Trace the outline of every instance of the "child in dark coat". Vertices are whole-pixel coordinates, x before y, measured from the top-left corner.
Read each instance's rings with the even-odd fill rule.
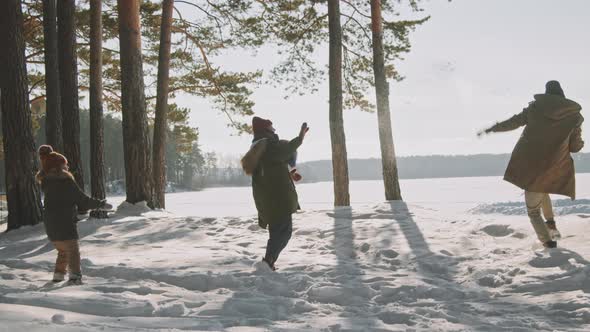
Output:
[[[77,211],[104,208],[108,209],[113,208],[103,200],[97,200],[89,197],[78,187],[73,176],[68,170],[67,158],[56,152],[49,145],[44,145],[39,148],[39,152],[42,168],[36,175],[44,194],[44,224],[48,238],[58,251],[58,255],[54,272],[53,281],[58,282],[63,281],[67,270],[69,270],[69,282],[80,285],[82,279],[80,264],[79,237],[77,230]]]

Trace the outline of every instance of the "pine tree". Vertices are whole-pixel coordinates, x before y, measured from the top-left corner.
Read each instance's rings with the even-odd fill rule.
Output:
[[[28,85],[25,55],[25,43],[23,35],[23,24],[22,5],[20,0],[2,0],[0,4],[0,57],[0,110],[2,117],[2,124],[7,198],[8,211],[7,230],[13,230],[25,225],[34,225],[40,222],[42,218],[42,212],[39,189],[34,178],[37,162],[35,146],[32,130],[31,114],[28,95]]]
[[[329,116],[332,151],[333,179],[334,183],[334,206],[350,206],[350,201],[349,188],[348,165],[343,118],[342,73],[342,33],[340,21],[340,0],[328,0],[329,32]]]
[[[229,126],[239,132],[246,132],[249,128],[244,122],[244,116],[253,115],[252,87],[259,82],[262,72],[256,71],[234,72],[215,62],[217,56],[236,50],[254,50],[262,44],[267,34],[263,28],[262,23],[242,0],[227,2],[203,0],[175,2],[176,17],[172,18],[171,32],[172,36],[170,69],[169,94],[170,100],[180,93],[196,96],[210,101],[213,106],[212,110],[220,112],[226,116]],[[121,111],[121,84],[119,52],[118,12],[115,0],[103,0],[102,6],[103,44],[103,106],[106,111]],[[161,1],[140,1],[141,34],[145,90],[148,116],[153,116],[157,97],[157,79],[162,10]],[[90,42],[90,13],[87,0],[77,2],[76,21],[78,64],[78,86],[80,92],[89,90]],[[31,99],[41,99],[45,97],[44,73],[34,65],[43,62],[43,35],[41,29],[30,29],[26,34],[30,81],[35,83],[31,85]],[[26,19],[31,27],[41,24],[41,2],[29,1],[24,4]]]
[[[386,76],[385,71],[383,48],[383,27],[381,11],[381,0],[371,0],[372,35],[373,57],[373,65],[375,84],[379,134],[382,162],[384,186],[386,200],[402,200],[393,140],[390,111],[389,98],[389,87]]]
[[[272,71],[273,81],[280,85],[285,85],[289,93],[303,94],[316,92],[325,79],[323,64],[316,62],[317,50],[329,42],[330,59],[329,68],[331,129],[335,196],[340,195],[335,201],[346,201],[347,190],[345,186],[346,165],[343,156],[345,152],[344,132],[340,133],[341,113],[337,108],[352,109],[373,112],[376,107],[368,99],[373,88],[377,88],[377,99],[380,137],[387,199],[401,199],[393,142],[389,111],[388,90],[387,79],[399,80],[403,79],[391,63],[410,50],[409,33],[430,18],[405,20],[385,20],[380,14],[381,29],[377,32],[380,38],[374,46],[371,34],[373,23],[371,12],[372,1],[363,0],[329,1],[300,1],[279,0],[263,4],[262,19],[270,28],[270,41],[278,47],[278,52],[283,55],[283,60]],[[384,1],[380,4],[383,14],[398,19],[400,2]],[[414,12],[421,12],[418,1],[409,1],[407,5]],[[335,16],[336,8],[342,21],[339,29],[335,27],[336,20]],[[334,43],[336,39],[340,41],[340,56]],[[334,31],[339,33],[340,37],[336,38]],[[326,15],[330,24],[325,24]],[[373,56],[381,58],[373,61]],[[337,68],[333,65],[337,63],[341,65]],[[327,15],[324,7],[327,2]],[[341,91],[340,97],[336,94]]]
[[[56,151],[63,151],[62,117],[58,60],[58,46],[56,0],[43,0],[43,13],[45,69],[46,103],[46,140]]]
[[[58,41],[59,79],[61,83],[60,89],[62,110],[64,155],[68,158],[69,168],[76,180],[80,188],[84,189],[84,180],[82,164],[80,153],[80,136],[78,78],[76,43],[75,16],[76,12],[75,0],[59,0],[57,4],[58,30]]]
[[[153,200],[151,169],[150,141],[148,134],[148,130],[142,59],[140,15],[140,0],[118,0],[119,28],[121,75],[121,92],[125,167],[126,191],[126,201],[133,204],[144,201],[151,205]]]
[[[166,172],[165,168],[166,162],[165,149],[166,145],[167,119],[168,104],[170,59],[171,41],[171,28],[173,16],[174,0],[164,0],[162,7],[162,18],[160,38],[158,68],[156,110],[155,111],[153,149],[154,201],[154,208],[165,208]]]
[[[89,91],[90,103],[90,153],[91,193],[94,198],[103,199],[106,197],[105,189],[104,166],[104,133],[103,116],[102,91],[102,0],[90,0],[90,71],[89,75],[90,87]],[[108,214],[104,211],[97,210],[92,212],[91,216],[98,218],[106,218]]]

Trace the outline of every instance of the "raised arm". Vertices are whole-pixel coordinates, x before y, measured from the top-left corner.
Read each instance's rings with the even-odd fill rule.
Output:
[[[301,145],[306,134],[309,130],[307,123],[303,123],[301,127],[299,135],[295,138],[290,141],[279,141],[279,143],[273,146],[269,146],[266,156],[267,159],[274,162],[287,162],[291,160],[299,147]]]
[[[484,129],[484,133],[499,132],[505,132],[514,130],[527,124],[527,118],[528,108],[525,108],[522,112],[513,116],[507,120],[497,123],[493,126],[485,130]]]
[[[266,154],[266,158],[271,161],[276,162],[286,162],[292,159],[294,154],[302,143],[303,139],[299,136],[289,141],[280,141],[276,144],[269,146]]]

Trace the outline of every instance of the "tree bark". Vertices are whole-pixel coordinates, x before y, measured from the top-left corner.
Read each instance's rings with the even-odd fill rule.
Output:
[[[56,0],[43,0],[44,51],[45,59],[46,102],[46,138],[47,144],[51,145],[56,151],[63,151],[62,120],[59,73],[58,60],[58,46]]]
[[[345,134],[343,120],[342,70],[342,35],[340,19],[340,15],[339,0],[328,0],[329,34],[329,116],[331,140],[332,152],[332,156],[335,206],[350,206],[348,166]]]
[[[5,175],[8,211],[7,226],[7,232],[25,225],[33,225],[39,223],[42,219],[42,211],[39,188],[36,183],[34,176],[37,166],[37,159],[34,138],[32,132],[31,114],[28,95],[28,85],[25,54],[25,43],[23,35],[23,18],[20,0],[2,0],[0,4],[0,50],[0,89],[0,110],[2,117],[3,142],[5,162]]]
[[[78,78],[75,25],[75,0],[61,0],[57,2],[58,28],[58,38],[59,77],[61,84],[60,88],[63,123],[63,137],[64,153],[68,160],[70,170],[73,174],[80,188],[84,189],[83,164],[82,166],[80,151],[80,138]]]
[[[102,82],[102,0],[90,0],[90,60],[89,85],[90,108],[89,112],[90,122],[90,171],[91,193],[94,198],[102,199],[106,198],[105,189],[104,164],[104,127],[103,123]],[[105,211],[96,210],[91,213],[91,216],[97,218],[104,218],[108,217]]]
[[[375,82],[378,119],[379,136],[381,151],[383,176],[385,193],[386,200],[402,200],[401,192],[399,183],[398,172],[393,139],[391,121],[389,99],[389,86],[386,78],[385,71],[383,45],[383,35],[381,5],[381,0],[371,0],[372,37],[373,55],[373,66]]]
[[[154,130],[153,149],[154,206],[156,208],[165,208],[166,170],[166,164],[165,151],[166,145],[167,123],[169,80],[171,37],[171,27],[173,15],[174,0],[164,0],[162,7],[162,18],[158,66],[157,93]]]
[[[126,188],[126,200],[133,204],[138,202],[145,201],[151,206],[153,202],[151,167],[150,142],[148,131],[142,63],[140,19],[139,10],[139,0],[118,0],[119,27],[120,43],[122,118],[123,126],[124,151]]]

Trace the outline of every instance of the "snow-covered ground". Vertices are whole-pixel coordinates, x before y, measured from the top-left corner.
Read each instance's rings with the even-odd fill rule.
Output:
[[[352,209],[331,209],[331,183],[302,185],[298,187],[304,211],[294,216],[294,236],[278,262],[279,272],[271,272],[260,262],[266,243],[267,233],[257,227],[249,188],[218,188],[195,193],[171,194],[167,196],[168,212],[140,212],[144,209],[126,207],[108,220],[84,220],[79,223],[85,282],[82,286],[52,285],[49,281],[56,253],[46,239],[42,226],[26,228],[0,236],[0,331],[133,331],[137,330],[316,331],[586,331],[590,330],[590,208],[590,175],[578,175],[579,201],[556,201],[557,221],[563,237],[557,249],[544,250],[538,245],[521,203],[523,197],[519,190],[497,178],[410,180],[401,182],[406,203],[383,203],[381,183],[369,181],[351,183]]]

